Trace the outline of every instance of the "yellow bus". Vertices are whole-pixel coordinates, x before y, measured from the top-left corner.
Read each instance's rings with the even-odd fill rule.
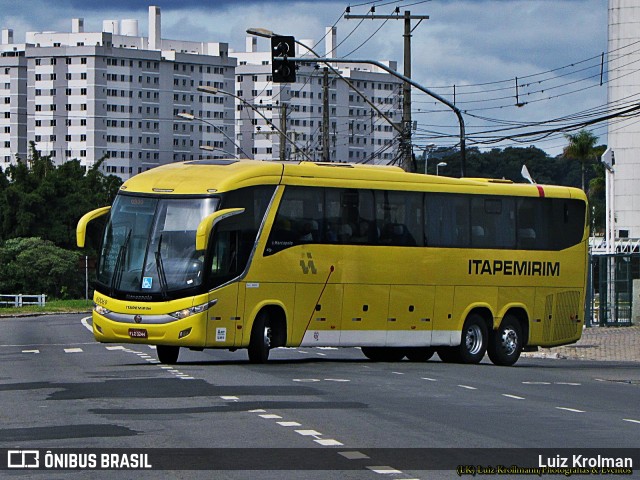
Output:
[[[98,260],[92,321],[95,338],[101,342],[155,344],[160,362],[177,363],[180,346],[199,351],[206,348],[247,349],[251,363],[265,363],[273,347],[360,347],[367,358],[379,361],[426,361],[436,352],[444,362],[478,363],[486,355],[496,365],[514,365],[522,351],[573,343],[580,338],[584,321],[588,228],[586,197],[581,190],[567,187],[518,184],[503,180],[460,179],[407,173],[398,168],[337,163],[288,163],[229,160],[197,160],[164,165],[133,177],[123,184],[112,206],[89,212],[77,224],[77,245],[84,246],[87,223],[108,213]]]

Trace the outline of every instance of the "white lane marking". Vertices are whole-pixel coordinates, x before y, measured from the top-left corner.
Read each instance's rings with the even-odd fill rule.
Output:
[[[326,356],[326,354],[324,353],[316,352],[316,355],[322,356]]]
[[[623,421],[634,423],[640,424],[640,420],[630,419],[623,419]]]
[[[300,423],[292,421],[281,421],[276,423],[284,427],[300,427],[301,425]]]
[[[292,381],[297,382],[318,382],[321,380],[319,379],[312,378],[310,379],[292,379]]]
[[[113,351],[121,350],[125,350],[125,347],[121,346],[105,346],[106,350]]]
[[[237,401],[240,399],[236,396],[220,396],[221,399],[229,401]]]
[[[376,473],[381,474],[400,474],[403,472],[401,471],[389,466],[367,466],[366,468],[371,470]]]
[[[64,351],[66,353],[80,353],[84,351],[80,348],[65,348]]]
[[[565,407],[555,407],[556,409],[573,412],[576,413],[585,413],[585,411],[571,408]]]
[[[361,452],[357,451],[346,451],[344,452],[338,452],[338,454],[346,458],[351,460],[362,459],[366,459],[370,458],[370,457]]]
[[[295,432],[301,435],[306,436],[322,436],[322,433],[318,432],[314,430],[295,430]]]
[[[326,378],[323,380],[327,381],[340,382],[349,382],[352,381],[348,379],[332,378]]]
[[[404,375],[404,373],[402,372],[392,371],[391,373],[398,375]]]
[[[475,387],[464,385],[458,385],[458,387],[471,390],[477,390],[477,388]]]
[[[324,446],[339,446],[344,444],[334,439],[315,439],[314,442]]]
[[[181,376],[183,377],[178,377],[179,379],[184,380],[194,380],[195,378],[191,376]]]
[[[524,400],[526,398],[518,396],[509,394],[502,394],[502,396],[509,398],[520,400]]]
[[[255,410],[250,410],[247,412],[252,413],[263,413],[267,411],[263,409],[253,409]]]
[[[301,350],[298,350],[298,353],[305,354],[309,354],[309,352]]]
[[[582,385],[580,383],[568,382],[553,382],[557,385],[565,385],[574,386],[578,386]]]
[[[534,381],[524,381],[521,383],[529,385],[548,385],[552,384],[550,382]]]
[[[81,319],[81,323],[89,332],[93,333],[93,329],[91,325],[88,322],[89,319],[91,319],[91,316],[87,317],[85,317]]]
[[[427,381],[436,382],[437,380],[432,378],[426,377],[422,377],[422,379]]]
[[[37,354],[41,352],[37,349],[32,349],[34,350],[22,350],[22,353],[30,353]]]
[[[282,416],[274,414],[261,414],[260,417],[266,419],[281,419],[282,417]]]
[[[338,350],[338,348],[336,347],[314,347],[320,350]]]

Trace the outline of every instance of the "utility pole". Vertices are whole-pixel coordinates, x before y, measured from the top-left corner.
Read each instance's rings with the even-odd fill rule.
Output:
[[[285,161],[286,157],[285,150],[286,141],[287,115],[287,104],[283,102],[281,103],[280,122],[280,152],[279,150],[280,161]]]
[[[396,8],[396,15],[352,15],[348,13],[344,15],[344,19],[353,19],[404,20],[404,50],[403,54],[404,70],[404,77],[411,78],[411,35],[414,29],[424,20],[429,20],[429,15],[411,15],[410,11],[405,11],[403,16],[397,15],[399,8]],[[401,144],[402,152],[402,166],[407,171],[414,171],[411,141],[412,130],[411,107],[411,85],[405,82],[403,85],[403,97],[402,140]],[[419,20],[415,27],[411,29],[411,20]]]
[[[329,74],[328,76],[329,69],[326,67],[323,68],[323,117],[322,140],[323,153],[322,154],[322,161],[326,162],[330,162],[329,135]]]

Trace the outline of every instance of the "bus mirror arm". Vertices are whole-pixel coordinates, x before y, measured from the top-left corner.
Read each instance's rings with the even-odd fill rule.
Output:
[[[203,251],[207,249],[209,237],[214,226],[222,220],[235,215],[241,214],[246,210],[243,208],[230,208],[217,211],[209,215],[202,220],[198,226],[196,233],[196,245],[195,247],[196,251]]]
[[[108,207],[104,207],[96,209],[87,213],[81,217],[77,224],[76,233],[76,243],[79,248],[83,248],[85,245],[86,234],[86,230],[88,223],[97,218],[106,214],[110,211],[111,207],[107,206]]]

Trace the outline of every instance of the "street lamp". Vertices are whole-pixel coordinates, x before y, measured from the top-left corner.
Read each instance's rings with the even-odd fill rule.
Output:
[[[447,166],[447,163],[445,162],[439,162],[436,166],[436,174],[438,177],[439,173],[439,168]]]
[[[424,174],[428,174],[428,160],[431,152],[435,149],[436,145],[436,144],[432,143],[428,143],[424,148],[424,158],[425,162],[424,167]]]
[[[210,86],[198,86],[197,91],[214,95],[219,94],[227,95],[235,98],[242,102],[245,105],[250,108],[263,118],[267,124],[280,133],[281,137],[293,145],[297,151],[299,151],[305,156],[308,161],[314,161],[305,152],[298,148],[297,144],[293,141],[279,128],[276,125],[254,106],[239,96],[233,93]]]
[[[194,115],[187,112],[179,112],[176,116],[182,119],[190,121],[198,120],[207,125],[211,126],[219,132],[233,144],[246,158],[250,158],[234,140],[226,134],[223,129],[216,125],[200,117]],[[208,150],[202,146],[200,146],[201,149]],[[237,155],[234,154],[234,157],[237,158]]]

